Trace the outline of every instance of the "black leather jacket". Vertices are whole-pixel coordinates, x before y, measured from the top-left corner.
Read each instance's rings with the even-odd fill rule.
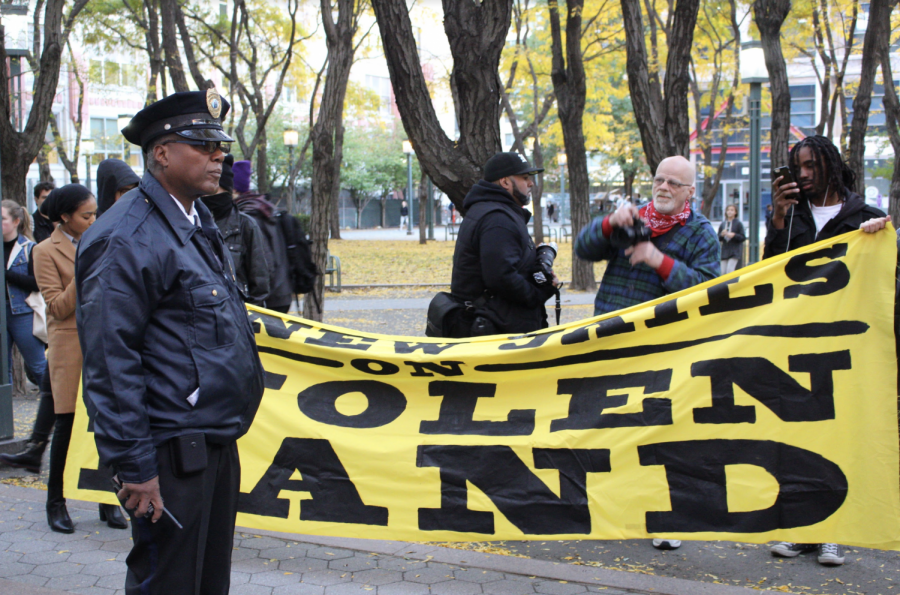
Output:
[[[228,207],[224,216],[216,216],[215,221],[223,237],[225,245],[229,250],[234,265],[236,280],[247,302],[264,307],[269,294],[269,256],[264,238],[256,221],[249,216],[240,212],[236,205],[232,204],[230,193],[227,193]],[[214,197],[203,198],[205,203]],[[214,217],[218,211],[213,210]]]
[[[78,332],[83,356],[83,395],[90,415],[101,463],[113,467],[123,481],[133,483],[147,482],[158,474],[156,446],[174,437],[201,431],[212,444],[228,444],[247,432],[261,400],[265,376],[257,352],[254,334],[241,296],[234,281],[231,262],[208,208],[199,201],[195,203],[202,227],[190,223],[174,200],[150,173],[145,173],[139,187],[127,193],[90,227],[79,242],[76,266]],[[197,388],[200,392],[194,405],[187,400]]]

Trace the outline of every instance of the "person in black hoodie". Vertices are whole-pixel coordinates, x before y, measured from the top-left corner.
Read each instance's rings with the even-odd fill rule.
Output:
[[[267,195],[256,194],[250,191],[251,166],[249,161],[238,161],[233,164],[234,180],[234,188],[238,195],[234,200],[241,212],[247,214],[256,221],[266,242],[269,271],[269,295],[266,301],[266,308],[282,313],[287,313],[294,299],[291,277],[291,267],[288,258],[288,246],[280,219],[285,214],[280,211],[267,199]]]
[[[781,183],[782,177],[774,179],[773,214],[768,222],[764,259],[776,255],[858,229],[871,234],[883,229],[891,219],[878,209],[868,206],[860,196],[849,189],[855,185],[856,175],[843,161],[837,148],[828,138],[819,135],[807,137],[796,144],[790,152],[789,165],[792,177],[799,182]],[[803,553],[816,551],[819,564],[834,566],[844,564],[843,546],[833,543],[811,544],[779,542],[769,548],[773,556],[793,558]]]
[[[855,185],[856,175],[843,161],[837,148],[827,137],[817,135],[804,138],[792,148],[789,158],[789,166],[795,182],[781,184],[781,176],[773,180],[773,213],[767,224],[767,231],[763,259],[858,229],[871,233],[883,229],[890,218],[881,211],[866,204],[862,197],[850,190]]]
[[[547,316],[544,304],[555,291],[560,281],[554,276],[551,283],[538,286],[532,275],[537,271],[536,250],[527,228],[531,213],[523,207],[530,203],[530,193],[533,183],[531,176],[544,170],[532,166],[518,153],[496,153],[484,166],[484,177],[471,188],[464,201],[466,213],[460,228],[454,255],[451,288],[452,295],[474,303],[476,308],[475,316],[462,315],[452,325],[454,338],[504,333],[526,333],[547,327]]]
[[[219,193],[201,198],[203,203],[209,208],[229,250],[233,261],[236,279],[239,288],[248,303],[264,307],[269,293],[269,270],[266,244],[258,225],[250,216],[240,212],[233,199],[234,174],[232,168],[234,157],[230,154],[225,157],[219,182]]]
[[[130,190],[138,186],[140,178],[128,164],[118,159],[105,159],[99,165],[97,171],[97,200],[98,208],[97,213],[98,217],[116,203],[120,197]]]
[[[50,221],[48,217],[42,213],[41,206],[55,187],[52,182],[41,182],[36,184],[33,191],[36,209],[32,215],[33,229],[33,234],[35,242],[39,244],[50,236],[57,226]]]

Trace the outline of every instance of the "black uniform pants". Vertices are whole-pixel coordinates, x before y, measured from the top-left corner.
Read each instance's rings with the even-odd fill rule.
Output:
[[[154,525],[148,518],[132,518],[133,547],[126,560],[128,567],[125,587],[126,595],[227,595],[230,587],[230,574],[237,501],[240,483],[240,466],[236,443],[225,445],[207,445],[208,463],[206,470],[184,478],[174,477],[169,442],[157,448],[160,490],[166,508],[185,528],[179,529],[165,513]]]

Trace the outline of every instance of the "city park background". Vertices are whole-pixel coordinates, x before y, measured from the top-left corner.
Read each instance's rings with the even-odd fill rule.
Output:
[[[535,240],[569,240],[616,196],[649,195],[651,174],[664,156],[683,153],[697,163],[698,181],[694,206],[715,221],[731,203],[749,225],[751,262],[760,251],[758,230],[770,197],[769,169],[785,164],[789,145],[807,134],[823,134],[831,138],[860,177],[857,191],[895,216],[900,212],[900,130],[900,111],[893,72],[899,63],[896,0],[866,3],[852,0],[567,0],[414,0],[1,0],[0,169],[3,196],[31,206],[31,189],[39,181],[92,183],[100,160],[121,157],[142,174],[141,151],[125,142],[119,131],[140,108],[172,92],[215,87],[233,104],[224,126],[235,139],[235,158],[252,160],[255,187],[304,221],[318,266],[325,271],[329,252],[342,257],[345,281],[361,283],[449,283],[451,245],[435,249],[433,224],[447,224],[451,201],[459,213],[468,188],[480,178],[482,164],[497,150],[516,150],[547,172],[537,177],[533,200]],[[336,242],[346,228],[398,226],[401,199],[409,200],[422,245],[405,248]],[[560,249],[560,275],[574,290],[594,290],[599,269],[571,257],[571,244]],[[321,321],[325,278],[316,285],[320,300],[305,299],[304,315]],[[561,225],[548,227],[545,206],[554,203]]]

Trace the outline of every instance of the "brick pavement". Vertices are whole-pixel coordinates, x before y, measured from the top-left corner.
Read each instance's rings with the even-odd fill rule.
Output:
[[[751,592],[741,588],[461,550],[417,543],[290,535],[254,530],[239,530],[235,536],[231,595],[523,595],[527,594],[572,595],[583,593],[622,595],[629,593],[683,595],[745,595]],[[67,535],[49,532],[44,507],[46,491],[0,484],[0,595],[59,595],[63,593],[81,593],[93,595],[119,595],[124,593],[125,558],[131,547],[130,531],[110,529],[98,520],[96,504],[69,500],[69,511],[76,525],[76,533]]]

